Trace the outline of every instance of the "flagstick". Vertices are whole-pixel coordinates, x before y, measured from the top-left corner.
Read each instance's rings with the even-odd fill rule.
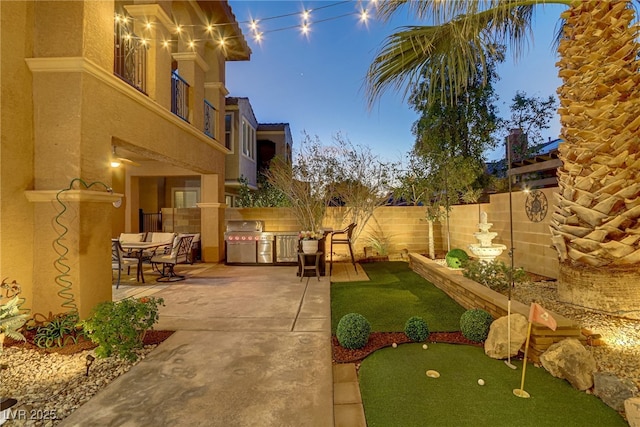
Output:
[[[526,368],[526,364],[529,346],[531,330],[532,326],[531,320],[528,325],[527,340],[526,338],[525,351],[523,365],[523,369],[521,381],[521,385],[519,389],[514,389],[512,393],[518,397],[524,398],[528,398],[530,397],[529,393],[524,390],[524,385]]]
[[[508,324],[508,360],[504,362],[508,367],[514,370],[518,368],[513,364],[511,362],[511,332],[510,334],[511,328],[510,324],[511,306],[511,299],[509,296],[508,303],[508,314],[507,318]],[[509,295],[511,291],[512,290],[509,290]]]
[[[510,239],[510,249],[509,253],[510,259],[509,285],[508,294],[508,323],[507,327],[508,337],[508,358],[505,364],[510,368],[515,370],[516,366],[511,363],[511,318],[510,320],[511,312],[511,293],[514,286],[513,272],[514,270],[514,247],[513,224],[512,190],[511,161],[511,145],[509,137],[507,137],[507,151],[508,173],[509,208]]]

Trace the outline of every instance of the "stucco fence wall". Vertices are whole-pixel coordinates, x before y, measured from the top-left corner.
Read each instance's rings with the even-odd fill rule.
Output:
[[[424,254],[428,253],[428,237],[429,229],[424,207],[381,207],[376,209],[373,216],[369,221],[354,244],[354,250],[358,257],[364,257],[364,246],[371,246],[370,236],[383,235],[389,239],[389,259],[407,259],[406,254],[410,252]],[[547,198],[548,212],[541,222],[532,222],[528,217],[525,210],[527,194],[523,192],[512,192],[512,210],[515,254],[514,263],[516,267],[521,267],[530,272],[557,279],[558,271],[557,253],[551,246],[549,227],[551,217],[554,188],[540,190]],[[490,196],[490,203],[454,206],[451,211],[449,219],[450,248],[462,248],[469,252],[468,245],[478,242],[472,234],[478,231],[479,216],[481,211],[487,212],[489,222],[494,224],[490,230],[499,233],[493,242],[510,247],[509,194],[498,194]],[[227,208],[225,212],[225,220],[264,220],[266,231],[299,231],[300,227],[292,211],[287,208]],[[322,226],[335,229],[345,228],[348,221],[344,219],[344,208],[329,208]],[[434,224],[435,244],[436,252],[441,254],[447,251],[447,242],[446,221]],[[347,252],[344,246],[333,248],[338,256],[346,256]],[[508,248],[499,259],[509,265]]]
[[[407,254],[411,252],[426,253],[428,246],[428,223],[424,218],[424,207],[378,207],[352,247],[358,259],[365,256],[364,251],[365,246],[371,246],[370,236],[383,236],[389,239],[389,259],[408,259]],[[292,210],[288,208],[227,208],[225,214],[226,220],[264,220],[264,231],[300,231],[301,228]],[[323,222],[323,227],[336,230],[344,228],[348,225],[348,220],[344,219],[345,208],[332,208],[327,208],[327,213]],[[437,249],[442,247],[440,225],[434,223],[434,236]],[[334,252],[339,258],[348,256],[348,250],[344,245],[334,246]]]
[[[523,268],[527,271],[552,278],[558,278],[558,258],[556,250],[551,246],[551,235],[549,229],[552,214],[554,199],[553,193],[557,192],[557,188],[549,188],[539,190],[546,196],[548,209],[546,215],[540,222],[532,222],[526,214],[525,206],[528,194],[520,191],[512,193],[512,202],[514,265]],[[485,211],[488,217],[488,222],[493,224],[490,231],[498,233],[493,243],[504,244],[507,248],[498,259],[509,265],[510,227],[509,193],[502,193],[490,196],[490,203],[454,206],[451,211],[449,219],[450,243],[451,248],[461,248],[471,255],[469,245],[478,241],[472,234],[478,231],[480,212]],[[441,227],[442,239],[446,246],[446,226]]]

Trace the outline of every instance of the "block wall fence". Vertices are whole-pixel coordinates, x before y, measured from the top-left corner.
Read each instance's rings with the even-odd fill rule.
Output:
[[[558,261],[557,252],[551,246],[549,227],[556,188],[540,189],[547,199],[547,212],[541,222],[533,222],[528,218],[525,207],[528,194],[523,192],[514,192],[511,196],[513,227],[514,265],[530,272],[553,278],[558,277]],[[384,236],[390,240],[389,253],[390,259],[407,259],[406,252],[425,254],[428,252],[428,223],[425,219],[425,211],[423,207],[408,206],[406,207],[381,207],[376,209],[373,216],[369,221],[354,244],[354,250],[359,257],[364,257],[364,246],[371,246],[369,236]],[[487,212],[488,222],[493,224],[491,231],[499,233],[492,243],[503,244],[508,247],[499,259],[509,265],[510,225],[509,194],[500,193],[490,196],[490,203],[454,206],[449,217],[449,248],[461,248],[470,253],[469,245],[478,242],[473,235],[477,230],[481,211]],[[264,220],[266,231],[299,231],[300,227],[293,212],[287,208],[227,208],[225,212],[225,220]],[[346,227],[348,222],[344,217],[344,208],[328,208],[323,227],[338,229]],[[447,251],[447,224],[445,220],[434,223],[434,234],[436,252],[441,255]],[[340,247],[336,251],[340,255],[346,255],[344,248]]]

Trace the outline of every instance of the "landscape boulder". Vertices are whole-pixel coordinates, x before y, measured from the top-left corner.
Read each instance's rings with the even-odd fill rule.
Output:
[[[624,401],[625,414],[630,427],[640,427],[640,397],[632,397]]]
[[[504,316],[499,318],[491,323],[488,335],[484,345],[485,354],[490,357],[496,359],[505,359],[511,356],[516,356],[526,340],[528,324],[527,318],[523,314],[513,313],[508,317]],[[511,343],[512,344],[508,345],[508,339],[509,333],[508,329],[509,320],[511,324],[511,329],[510,333]]]
[[[540,357],[541,363],[548,372],[555,377],[565,379],[575,388],[583,391],[593,387],[593,375],[596,370],[596,361],[588,350],[576,338],[567,338],[559,342],[551,345]]]
[[[630,398],[638,393],[638,388],[632,380],[627,378],[618,378],[614,373],[600,372],[594,373],[594,394],[599,397],[602,401],[615,410],[619,412],[623,411],[625,406],[625,400]]]

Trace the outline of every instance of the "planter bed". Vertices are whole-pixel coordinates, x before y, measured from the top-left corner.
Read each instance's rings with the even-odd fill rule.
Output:
[[[455,271],[440,265],[426,257],[413,253],[409,253],[409,261],[411,269],[445,292],[458,303],[467,309],[478,308],[486,310],[495,318],[507,315],[508,298],[505,296],[463,276],[460,271]],[[585,337],[581,333],[580,327],[576,322],[551,311],[550,312],[557,321],[557,328],[555,332],[546,327],[533,324],[529,349],[529,358],[538,364],[540,355],[552,344],[570,337],[585,341]],[[512,299],[511,306],[511,312],[521,314],[528,317],[530,307]]]

